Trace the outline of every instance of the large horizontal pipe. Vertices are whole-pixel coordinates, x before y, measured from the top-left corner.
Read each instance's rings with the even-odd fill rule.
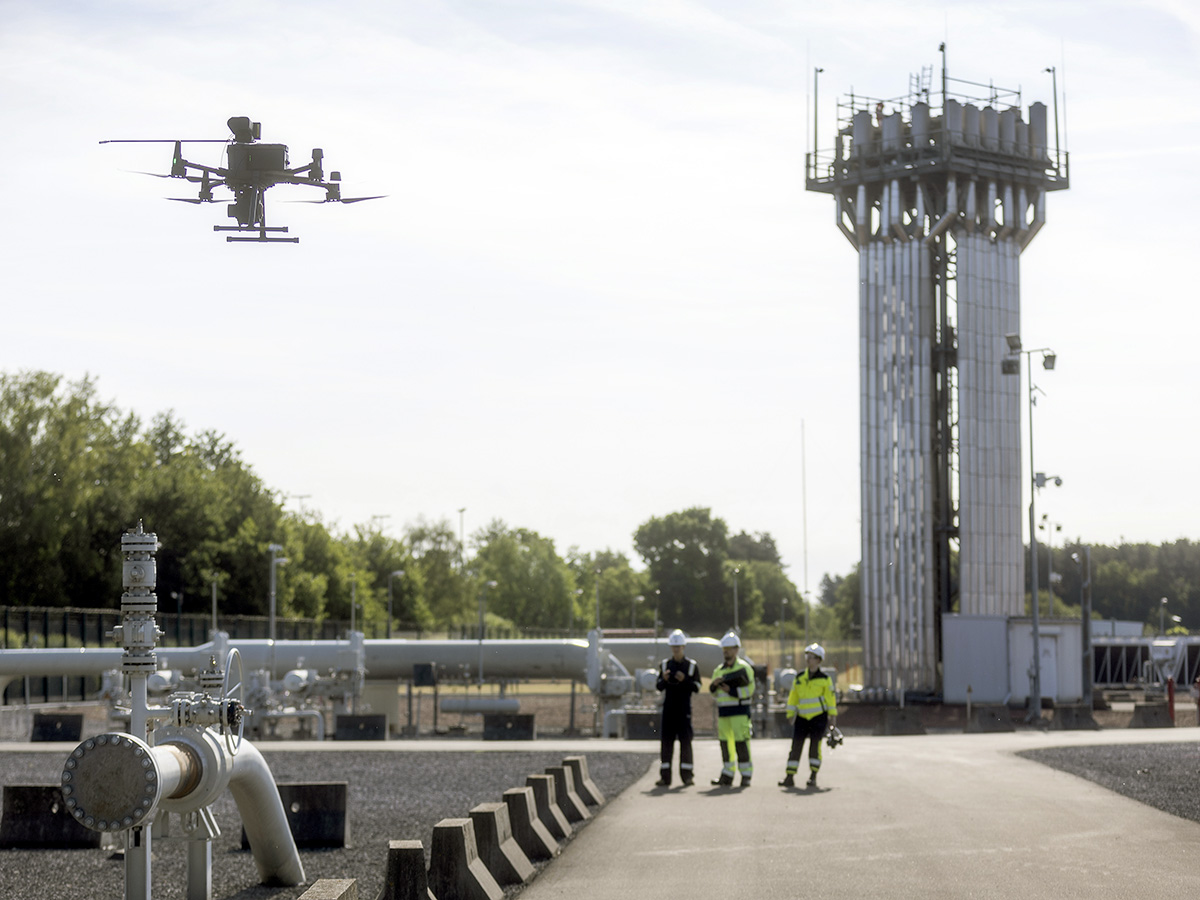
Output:
[[[484,672],[488,679],[586,679],[588,642],[580,639],[550,640],[483,640],[482,644]],[[426,641],[397,639],[363,640],[364,666],[370,679],[410,680],[414,665],[434,663],[443,670],[477,672],[480,656],[479,640]],[[224,646],[239,649],[245,670],[273,669],[279,675],[291,669],[346,670],[357,667],[355,645],[348,641],[272,641],[268,639],[230,640]],[[49,676],[95,676],[120,668],[123,650],[106,648],[4,650],[0,655],[0,690],[15,678]],[[602,645],[630,670],[653,667],[671,653],[665,637],[605,639]],[[210,642],[191,648],[160,648],[157,653],[160,668],[200,672],[220,650]],[[687,655],[697,660],[702,673],[709,674],[722,660],[720,644],[713,638],[690,638],[686,648]]]

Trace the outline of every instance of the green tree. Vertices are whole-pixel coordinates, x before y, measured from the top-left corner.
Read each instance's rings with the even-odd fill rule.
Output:
[[[809,636],[816,641],[849,640],[860,636],[860,567],[857,563],[851,573],[845,576],[832,577],[827,574],[822,578],[819,595],[819,603],[810,609]]]
[[[742,530],[738,535],[730,537],[728,543],[728,550],[730,558],[738,560],[767,562],[779,566],[783,564],[773,537],[767,532],[757,532],[751,535]]]
[[[391,578],[393,619],[410,627],[427,628],[432,624],[433,616],[425,599],[418,590],[421,580],[414,560],[403,542],[385,536],[377,526],[355,526],[354,532],[348,539],[358,566],[367,573],[373,586],[370,591],[372,613],[368,617],[369,621],[378,622],[386,632],[387,599],[389,576],[396,571],[404,573]],[[359,601],[363,603],[363,595],[360,590]]]
[[[476,549],[473,571],[480,582],[495,581],[497,585],[488,591],[488,610],[522,628],[535,627],[568,630],[577,614],[574,576],[570,568],[555,552],[553,541],[529,529],[508,527],[502,520],[495,520],[472,536]]]
[[[651,596],[646,575],[633,569],[628,558],[624,554],[608,549],[594,553],[586,553],[573,546],[567,553],[567,564],[573,575],[579,593],[576,604],[581,624],[577,630],[582,634],[596,625],[597,587],[602,628],[614,629],[628,627],[631,608],[649,618],[653,614],[636,608],[646,605],[646,598]],[[643,597],[643,602],[639,605],[634,598]]]
[[[461,570],[462,550],[461,543],[449,520],[430,521],[420,518],[405,528],[405,539],[412,561],[412,572],[405,566],[407,585],[419,593],[414,600],[414,608],[428,609],[432,626],[447,628],[472,621],[474,598],[468,596],[466,580]]]
[[[60,377],[42,371],[0,377],[0,601],[10,605],[99,605],[120,599],[120,570],[113,563],[121,557],[115,548],[120,531],[111,524],[117,519],[123,529],[133,525],[134,507],[129,487],[152,461],[134,441],[139,425],[136,418],[97,398],[94,381],[87,379],[64,385]]]
[[[727,527],[724,521],[713,517],[709,508],[693,508],[661,517],[653,517],[638,528],[634,535],[635,547],[647,566],[650,585],[659,592],[660,617],[693,634],[717,633],[733,625],[732,590],[726,590],[725,565],[728,555]]]

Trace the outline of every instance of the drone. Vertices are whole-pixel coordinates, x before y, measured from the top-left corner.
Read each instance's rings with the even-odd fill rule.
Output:
[[[226,188],[233,192],[233,201],[227,205],[227,216],[236,220],[236,225],[214,226],[215,232],[236,232],[226,236],[226,242],[275,242],[298,243],[300,238],[272,236],[288,232],[288,227],[266,225],[265,196],[267,189],[279,184],[297,184],[324,189],[325,197],[319,200],[295,201],[313,203],[354,203],[386,196],[346,197],[341,196],[341,172],[331,171],[326,181],[323,169],[323,150],[313,148],[311,162],[295,168],[289,166],[288,146],[282,144],[261,142],[261,123],[251,121],[249,117],[235,116],[227,120],[232,139],[169,140],[161,139],[108,140],[99,143],[174,143],[174,151],[169,174],[143,173],[163,178],[179,178],[200,185],[197,198],[166,198],[196,204],[215,202],[214,189]],[[210,166],[192,162],[183,157],[182,146],[186,143],[226,143],[226,167]]]

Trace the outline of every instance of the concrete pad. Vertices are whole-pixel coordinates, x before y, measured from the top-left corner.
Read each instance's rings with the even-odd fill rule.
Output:
[[[359,900],[359,894],[356,879],[320,879],[301,895],[300,900]]]
[[[384,883],[383,887],[377,900],[437,900],[428,887],[423,846],[420,841],[389,841]]]
[[[1057,705],[1054,710],[1054,714],[1049,726],[1050,730],[1079,730],[1084,729],[1099,730],[1100,726],[1094,721],[1092,709],[1084,705],[1074,704],[1072,705]]]
[[[882,736],[909,735],[922,735],[926,733],[926,729],[922,723],[919,711],[910,707],[879,707],[878,716],[873,735]]]
[[[102,834],[85,827],[70,814],[65,806],[59,785],[4,785],[2,796],[3,811],[0,817],[0,848],[47,849],[97,848],[101,846]]]
[[[1129,728],[1174,728],[1176,723],[1171,719],[1169,707],[1166,703],[1136,703]]]
[[[538,861],[551,859],[558,853],[559,844],[542,823],[537,813],[536,802],[532,788],[525,787],[506,790],[502,796],[509,810],[510,822],[515,840],[530,860]]]
[[[582,755],[564,757],[563,764],[571,770],[575,790],[584,801],[590,805],[596,806],[605,804],[605,797],[592,780],[588,771],[587,758]]]
[[[298,849],[352,847],[348,802],[349,786],[347,782],[281,782],[276,785],[293,838]],[[244,827],[242,833],[242,849],[249,849],[249,842]]]
[[[1017,751],[1042,747],[1195,740],[1193,730],[1125,730],[954,734],[895,737],[848,736],[843,746],[825,753],[818,792],[775,787],[785,770],[789,742],[777,739],[754,740],[755,786],[749,789],[655,790],[656,762],[641,780],[613,800],[522,893],[522,900],[585,896],[592,900],[640,900],[649,896],[753,897],[757,900],[792,900],[814,884],[829,896],[929,900],[969,897],[1077,898],[1182,897],[1200,893],[1200,867],[1194,862],[1200,824],[1161,812],[1076,777],[1016,756]],[[697,746],[697,773],[715,773],[721,765],[715,749]],[[803,858],[803,885],[796,869]]]
[[[969,716],[964,730],[969,733],[981,733],[1012,732],[1016,730],[1008,707],[1001,705],[978,705],[973,707]]]
[[[536,869],[514,839],[506,802],[479,804],[469,812],[474,826],[478,852],[485,865],[500,885],[521,884],[533,877]]]

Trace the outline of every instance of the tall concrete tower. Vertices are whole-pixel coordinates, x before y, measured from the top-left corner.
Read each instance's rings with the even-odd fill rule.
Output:
[[[838,124],[833,149],[821,147],[814,120],[814,149],[807,155],[806,188],[834,196],[837,225],[859,254],[861,521],[861,608],[865,664],[864,685],[870,695],[940,690],[941,615],[1024,615],[1019,379],[1002,376],[1002,362],[1009,352],[1005,334],[1020,332],[1019,258],[1045,221],[1045,194],[1069,187],[1068,156],[1058,148],[1057,115],[1051,136],[1046,104],[1033,102],[1023,116],[1020,92],[948,78],[943,58],[940,97],[928,69],[911,78],[908,95],[884,100],[850,94],[838,102]]]

